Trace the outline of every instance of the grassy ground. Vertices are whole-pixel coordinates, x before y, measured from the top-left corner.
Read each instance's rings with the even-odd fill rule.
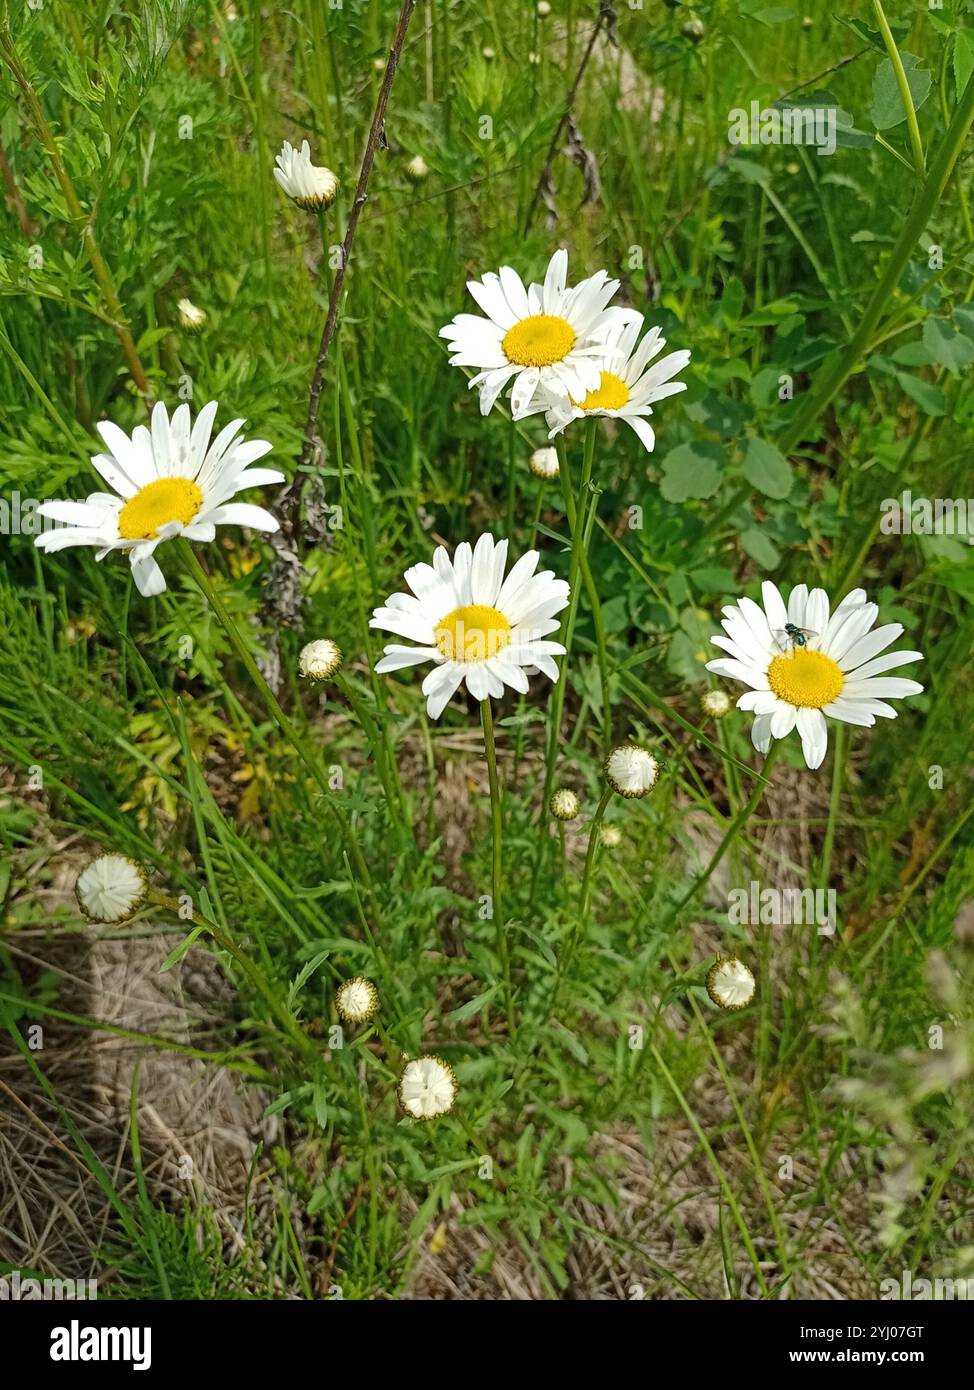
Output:
[[[974,943],[970,818],[974,567],[965,538],[884,533],[883,498],[966,496],[974,420],[974,232],[968,200],[974,23],[969,4],[889,12],[855,3],[848,18],[752,3],[618,7],[602,24],[575,96],[575,160],[556,151],[547,198],[532,206],[556,125],[593,33],[597,4],[421,1],[412,16],[349,266],[295,536],[304,605],[289,592],[279,546],[235,528],[196,552],[243,642],[236,650],[173,544],[160,551],[170,588],[143,600],[122,557],[35,550],[29,526],[6,526],[0,598],[0,832],[5,846],[0,964],[0,1269],[100,1278],[102,1297],[877,1297],[884,1278],[970,1275]],[[0,484],[5,501],[87,495],[96,421],[141,422],[140,374],[157,399],[218,402],[275,447],[268,463],[296,476],[318,341],[399,6],[385,3],[48,2],[39,10],[4,0],[0,123],[6,203],[0,215]],[[480,414],[437,329],[471,304],[463,283],[505,263],[536,280],[559,244],[569,247],[573,279],[606,266],[630,303],[692,355],[687,391],[657,407],[655,453],[609,421],[594,436],[598,513],[587,554],[599,601],[582,589],[558,740],[548,683],[494,705],[503,810],[503,873],[493,879],[491,803],[477,703],[457,696],[437,723],[427,720],[417,672],[375,676],[382,640],[365,625],[408,566],[487,529],[568,576],[571,526],[559,487],[527,471],[545,424]],[[810,772],[792,734],[764,784],[745,712],[705,716],[702,693],[732,685],[706,672],[722,608],[767,579],[844,593],[860,585],[923,655],[923,692],[873,729],[831,725],[828,759]],[[728,112],[798,90],[831,94],[843,112],[838,151],[728,143]],[[122,928],[86,925],[71,895],[79,868],[100,848],[137,858],[163,898]],[[728,892],[747,883],[836,890],[838,928],[734,924]],[[607,803],[615,846],[590,837],[607,747],[629,738],[651,748],[663,770],[651,797]],[[343,187],[322,219],[291,205],[270,176],[281,140],[306,138]],[[396,1104],[403,1056],[444,1057],[459,1081],[453,1114],[416,1124]],[[759,982],[743,1012],[718,1010],[703,987],[716,951],[741,956]],[[359,974],[377,983],[381,1026],[336,1031],[335,982]],[[312,637],[331,637],[346,654],[343,681],[316,688],[298,678],[297,652]],[[544,807],[546,778],[576,789],[584,806],[562,840]],[[272,683],[318,779],[275,724],[247,668],[253,659]],[[179,325],[182,297],[207,313],[199,332]],[[585,430],[564,436],[577,478]],[[513,976],[513,1024],[505,1005],[503,955]],[[913,93],[907,121],[896,71]]]

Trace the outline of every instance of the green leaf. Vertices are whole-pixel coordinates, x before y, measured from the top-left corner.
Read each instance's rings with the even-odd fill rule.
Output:
[[[958,29],[954,35],[953,69],[956,93],[958,100],[969,80],[974,69],[974,31],[967,29]]]
[[[721,301],[721,310],[725,323],[735,324],[740,318],[744,303],[745,291],[743,283],[738,277],[734,276],[729,279],[724,289]]]
[[[947,412],[946,395],[941,387],[905,372],[897,372],[897,379],[905,393],[929,416],[937,417],[944,416]]]
[[[874,77],[871,119],[878,130],[887,130],[906,120],[907,115],[900,92],[892,62],[887,58],[879,67]],[[903,51],[900,55],[915,110],[919,110],[929,95],[932,80],[930,70],[918,67],[920,60],[914,55]]]
[[[449,1013],[446,1016],[457,1022],[462,1022],[481,1011],[497,992],[500,985],[494,985],[488,990],[480,994]]]
[[[200,925],[193,928],[189,933],[170,953],[159,968],[159,973],[165,973],[181,960],[204,930],[204,926]]]
[[[755,436],[750,436],[747,441],[743,465],[744,476],[753,487],[769,497],[781,500],[789,495],[793,482],[791,466],[788,460],[778,449]]]
[[[880,51],[885,53],[885,44],[882,34],[878,31],[871,28],[860,19],[840,18],[842,22],[862,39]],[[910,29],[909,25],[893,25],[889,28],[897,45],[906,38]]]
[[[740,542],[746,554],[751,558],[763,569],[769,571],[775,570],[781,561],[781,554],[769,537],[759,527],[752,527],[744,530],[740,536]]]
[[[961,374],[974,360],[974,342],[958,330],[948,320],[936,318],[929,318],[924,322],[923,335],[923,342],[928,351],[933,362],[942,366],[956,376]]]
[[[663,497],[670,502],[683,502],[692,498],[708,498],[714,495],[719,488],[724,454],[720,446],[706,442],[695,442],[681,445],[670,451],[663,463],[663,477],[660,487]]]

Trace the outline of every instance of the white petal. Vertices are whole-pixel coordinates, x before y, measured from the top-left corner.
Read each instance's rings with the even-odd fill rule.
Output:
[[[813,770],[818,768],[824,759],[827,748],[827,724],[821,710],[804,708],[798,710],[797,724],[802,743],[803,754],[808,767]]]

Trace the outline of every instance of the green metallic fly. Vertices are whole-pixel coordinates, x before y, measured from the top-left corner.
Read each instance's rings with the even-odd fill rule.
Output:
[[[817,632],[799,627],[789,621],[783,629],[776,630],[774,635],[778,645],[783,651],[788,649],[782,639],[788,638],[792,647],[805,648],[809,639],[818,636]]]

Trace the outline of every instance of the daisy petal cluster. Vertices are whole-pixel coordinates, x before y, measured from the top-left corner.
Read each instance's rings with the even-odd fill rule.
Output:
[[[572,421],[594,414],[624,418],[650,451],[656,438],[645,417],[652,414],[652,403],[684,389],[686,384],[671,380],[689,362],[689,351],[674,352],[649,366],[666,344],[656,326],[636,345],[645,320],[637,311],[609,304],[620,284],[603,269],[572,287],[567,286],[568,256],[561,248],[551,257],[543,283],[526,286],[515,270],[507,266],[468,283],[467,289],[487,317],[462,312],[440,331],[452,349],[451,365],[480,368],[469,384],[479,389],[481,413],[487,415],[508,383],[513,419],[545,412],[551,436],[563,431]]]
[[[511,408],[515,420],[526,414],[539,388],[544,388],[554,397],[580,399],[599,385],[600,362],[605,356],[604,337],[619,311],[607,308],[620,283],[602,270],[573,287],[567,287],[568,255],[560,248],[551,258],[543,283],[526,286],[517,272],[507,265],[466,286],[486,317],[462,313],[439,331],[452,347],[451,365],[479,367],[469,385],[479,388],[481,413],[487,415],[505,386],[511,383]]]
[[[442,546],[434,552],[432,564],[416,564],[403,575],[411,593],[395,593],[374,612],[369,626],[401,636],[418,645],[388,644],[375,670],[382,673],[429,662],[434,665],[422,684],[429,718],[437,719],[462,684],[476,701],[502,697],[506,685],[523,694],[528,691],[528,669],[535,668],[554,682],[559,676],[554,657],[566,651],[560,643],[544,639],[560,625],[555,616],[569,603],[569,584],[547,571],[536,572],[540,556],[536,550],[527,551],[506,573],[508,542],[483,533],[473,547],[465,542],[458,545],[452,561]]]
[[[554,397],[541,388],[525,414],[545,412],[550,438],[562,432],[572,423],[594,415],[620,419],[629,425],[649,453],[655,448],[655,432],[646,417],[653,415],[652,404],[686,390],[686,382],[672,380],[690,361],[691,352],[682,349],[658,358],[666,344],[658,326],[651,327],[636,345],[645,322],[641,314],[627,312],[627,316],[609,329],[605,344],[606,361],[601,368],[598,385],[579,399]]]
[[[231,500],[243,489],[284,481],[284,474],[274,469],[249,467],[273,447],[264,440],[245,441],[239,432],[244,420],[234,419],[210,441],[218,406],[214,400],[202,408],[193,424],[188,404],[182,403],[170,417],[161,401],[153,409],[150,428],[140,425],[129,435],[112,422],[102,421],[96,426],[109,452],[92,457],[92,465],[113,491],[92,493],[85,501],[49,501],[38,508],[39,514],[64,524],[38,536],[35,543],[49,552],[83,544],[97,548],[97,561],[115,549],[128,553],[135,584],[143,596],[154,596],[166,590],[166,580],[153,554],[161,542],[180,535],[196,543],[213,541],[217,525],[242,525],[270,533],[279,529],[276,517],[260,506]]]
[[[752,741],[757,750],[766,754],[773,739],[784,738],[797,727],[807,767],[819,768],[827,750],[827,718],[870,728],[878,717],[894,718],[898,712],[886,701],[921,693],[924,687],[913,680],[888,676],[891,670],[924,658],[919,651],[885,651],[904,631],[899,623],[874,628],[879,606],[868,601],[864,589],[853,590],[832,612],[826,591],[801,584],[793,588],[786,603],[776,584],[766,580],[762,586],[763,607],[746,597],[723,609],[725,634],[710,639],[728,655],[708,663],[708,670],[751,687],[737,702],[739,708],[753,712]]]
[[[335,174],[326,167],[314,165],[311,161],[309,141],[304,140],[298,151],[286,140],[275,160],[274,177],[284,192],[299,206],[306,210],[317,211],[327,209],[335,201],[340,183]]]

